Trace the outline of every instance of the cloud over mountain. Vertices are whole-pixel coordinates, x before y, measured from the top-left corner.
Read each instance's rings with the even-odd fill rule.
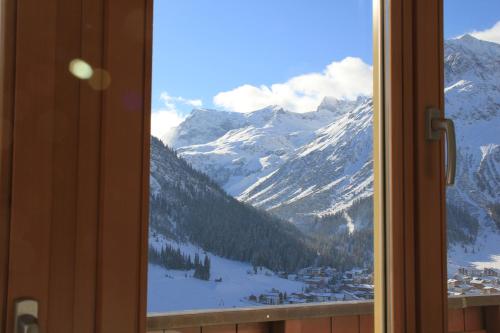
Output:
[[[158,110],[153,110],[151,117],[151,134],[154,136],[159,138],[169,134],[173,128],[179,125],[186,117],[180,109],[179,111],[179,105],[183,105],[193,107],[201,107],[203,104],[201,99],[189,99],[179,96],[178,97],[172,96],[167,92],[161,92],[160,99],[164,104],[164,106]]]
[[[214,97],[213,101],[216,106],[232,111],[246,113],[271,105],[277,105],[293,112],[303,113],[313,110],[319,105],[325,96],[346,99],[354,99],[361,95],[372,95],[372,66],[355,57],[347,57],[340,61],[331,63],[321,72],[315,72],[296,76],[283,83],[276,83],[269,86],[265,85],[256,86],[245,84],[229,91],[221,92]]]
[[[479,39],[480,39],[497,43],[500,43],[500,21],[498,21],[494,26],[488,29],[486,29],[482,31],[475,31],[471,33],[470,34],[475,37]]]

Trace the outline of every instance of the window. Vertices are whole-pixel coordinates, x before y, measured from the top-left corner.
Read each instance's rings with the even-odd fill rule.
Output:
[[[451,296],[468,295],[487,295],[500,294],[500,93],[499,88],[500,66],[500,5],[494,1],[488,1],[473,5],[462,1],[445,1],[445,12],[444,31],[445,35],[444,52],[445,112],[447,117],[454,121],[457,141],[457,170],[455,184],[447,188],[448,292]],[[468,12],[468,20],[464,22],[459,13]]]
[[[205,310],[373,299],[373,204],[372,1],[349,2],[231,1],[203,2],[170,0],[155,2],[154,25],[151,158],[148,311],[152,313],[188,310]]]

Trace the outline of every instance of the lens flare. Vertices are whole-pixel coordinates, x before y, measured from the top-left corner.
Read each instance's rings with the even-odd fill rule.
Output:
[[[85,80],[90,79],[92,76],[94,72],[92,68],[88,63],[81,59],[73,59],[69,64],[69,70],[71,74],[80,79]]]
[[[109,86],[111,83],[111,77],[108,71],[104,70],[105,69],[96,68],[92,76],[89,80],[88,82],[91,87],[95,90],[106,90]]]

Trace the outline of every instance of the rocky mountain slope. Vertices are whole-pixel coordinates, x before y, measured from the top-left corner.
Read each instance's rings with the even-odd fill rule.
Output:
[[[353,219],[351,207],[355,202],[372,196],[372,104],[369,98],[361,97],[353,101],[339,101],[327,97],[317,110],[301,113],[292,113],[275,106],[245,114],[205,110],[196,110],[176,129],[176,133],[168,139],[182,156],[196,169],[202,171],[234,197],[292,222],[307,230],[317,230],[323,218],[330,216],[343,216],[344,226],[351,232],[371,227],[370,217]],[[457,133],[458,161],[457,185],[448,189],[450,244],[474,244],[480,235],[498,231],[500,220],[500,45],[466,36],[445,42],[445,82],[446,112],[455,122]]]
[[[481,251],[481,247],[488,243],[488,237],[500,230],[500,220],[497,214],[500,203],[500,44],[482,41],[468,35],[450,41],[445,42],[445,109],[447,116],[454,120],[457,134],[457,172],[456,185],[447,189],[449,220],[449,238],[452,244],[467,244],[477,248],[472,251]],[[461,213],[450,211],[459,209]],[[450,233],[450,229],[456,231]]]
[[[153,234],[157,234],[166,239],[195,245],[213,254],[229,259],[248,262],[258,266],[264,266],[276,271],[281,270],[293,271],[312,263],[317,255],[306,242],[306,237],[291,224],[241,202],[228,195],[216,184],[205,175],[193,169],[173,151],[156,138],[151,138],[150,206],[150,229]]]

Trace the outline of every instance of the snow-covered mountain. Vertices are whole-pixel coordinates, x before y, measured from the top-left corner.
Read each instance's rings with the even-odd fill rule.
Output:
[[[275,195],[276,191],[262,192],[256,190],[271,177],[285,177],[283,166],[293,163],[288,172],[293,172],[292,168],[296,168],[296,159],[306,159],[314,155],[315,145],[320,151],[328,145],[328,139],[333,136],[337,126],[347,126],[346,131],[352,128],[353,123],[350,118],[359,116],[352,113],[360,107],[364,109],[365,134],[371,136],[368,120],[371,116],[368,111],[370,107],[370,99],[361,97],[356,100],[347,101],[325,98],[316,111],[302,113],[294,113],[275,106],[245,114],[236,114],[243,126],[229,130],[214,140],[201,144],[178,146],[179,141],[174,137],[170,142],[176,147],[179,154],[197,169],[202,171],[219,184],[230,194],[257,207],[269,209],[273,200],[267,200],[269,195]],[[233,114],[211,110],[203,113],[196,111],[179,127],[183,133],[195,133],[187,137],[194,137],[201,131],[197,128],[206,118],[208,113],[213,114],[212,119],[220,119]],[[279,196],[274,197],[282,202],[289,201],[285,206],[294,206],[293,202],[302,203],[301,198],[307,196],[305,183],[294,181],[296,175],[292,174],[289,179],[290,187]],[[325,184],[319,184],[321,174],[316,174],[317,177],[310,178],[307,182],[323,188],[323,195],[332,196],[324,186],[333,186],[332,180]],[[330,202],[324,205],[323,212],[331,209]],[[279,214],[284,218],[291,219],[291,214]],[[366,149],[366,158],[370,158],[370,151]],[[342,138],[335,137],[336,142],[341,142]],[[197,127],[190,128],[195,122]],[[338,169],[336,175],[341,174]],[[212,127],[212,123],[206,127]],[[323,166],[319,164],[315,168]]]
[[[317,224],[318,217],[345,212],[355,201],[372,196],[372,104],[369,98],[361,97],[353,101],[341,101],[326,97],[317,110],[304,113],[293,113],[276,106],[244,114],[207,110],[194,112],[178,128],[169,141],[176,148],[178,153],[196,169],[204,172],[233,196],[302,226]],[[445,42],[445,91],[447,116],[456,120],[458,159],[457,185],[447,191],[451,209],[449,222],[455,233],[450,234],[451,241],[468,242],[460,236],[476,229],[478,234],[500,224],[500,116],[500,45],[466,36]],[[369,221],[354,221],[347,215],[350,231],[370,225]],[[465,225],[456,210],[462,209],[469,217]]]
[[[245,118],[239,113],[219,111],[207,109],[195,109],[190,114],[180,125],[174,128],[163,136],[162,141],[167,142],[170,146],[175,148],[205,143],[216,139],[223,135],[231,129],[239,128],[246,125]]]
[[[312,140],[295,150],[293,154],[270,176],[262,179],[248,187],[238,198],[260,208],[264,208],[273,213],[297,224],[302,225],[311,221],[317,216],[328,214],[349,207],[353,201],[372,195],[372,103],[370,99],[360,99],[351,109],[329,124],[314,131],[314,136]]]
[[[221,188],[205,175],[193,169],[173,151],[156,138],[151,138],[150,205],[150,230],[168,240],[192,244],[221,257],[266,267],[275,271],[282,270],[293,271],[312,263],[317,253],[308,245],[306,237],[296,227],[265,212],[243,203],[226,194]]]
[[[448,218],[450,228],[448,234],[451,244],[450,250],[457,263],[476,262],[492,262],[491,255],[500,254],[500,239],[497,234],[500,229],[500,160],[500,44],[479,40],[469,35],[445,42],[445,104],[447,117],[454,119],[457,136],[457,172],[456,185],[447,189],[448,213],[452,218]],[[492,253],[491,244],[496,244],[496,253]],[[462,214],[450,211],[459,208]],[[500,260],[497,261],[500,269]]]

